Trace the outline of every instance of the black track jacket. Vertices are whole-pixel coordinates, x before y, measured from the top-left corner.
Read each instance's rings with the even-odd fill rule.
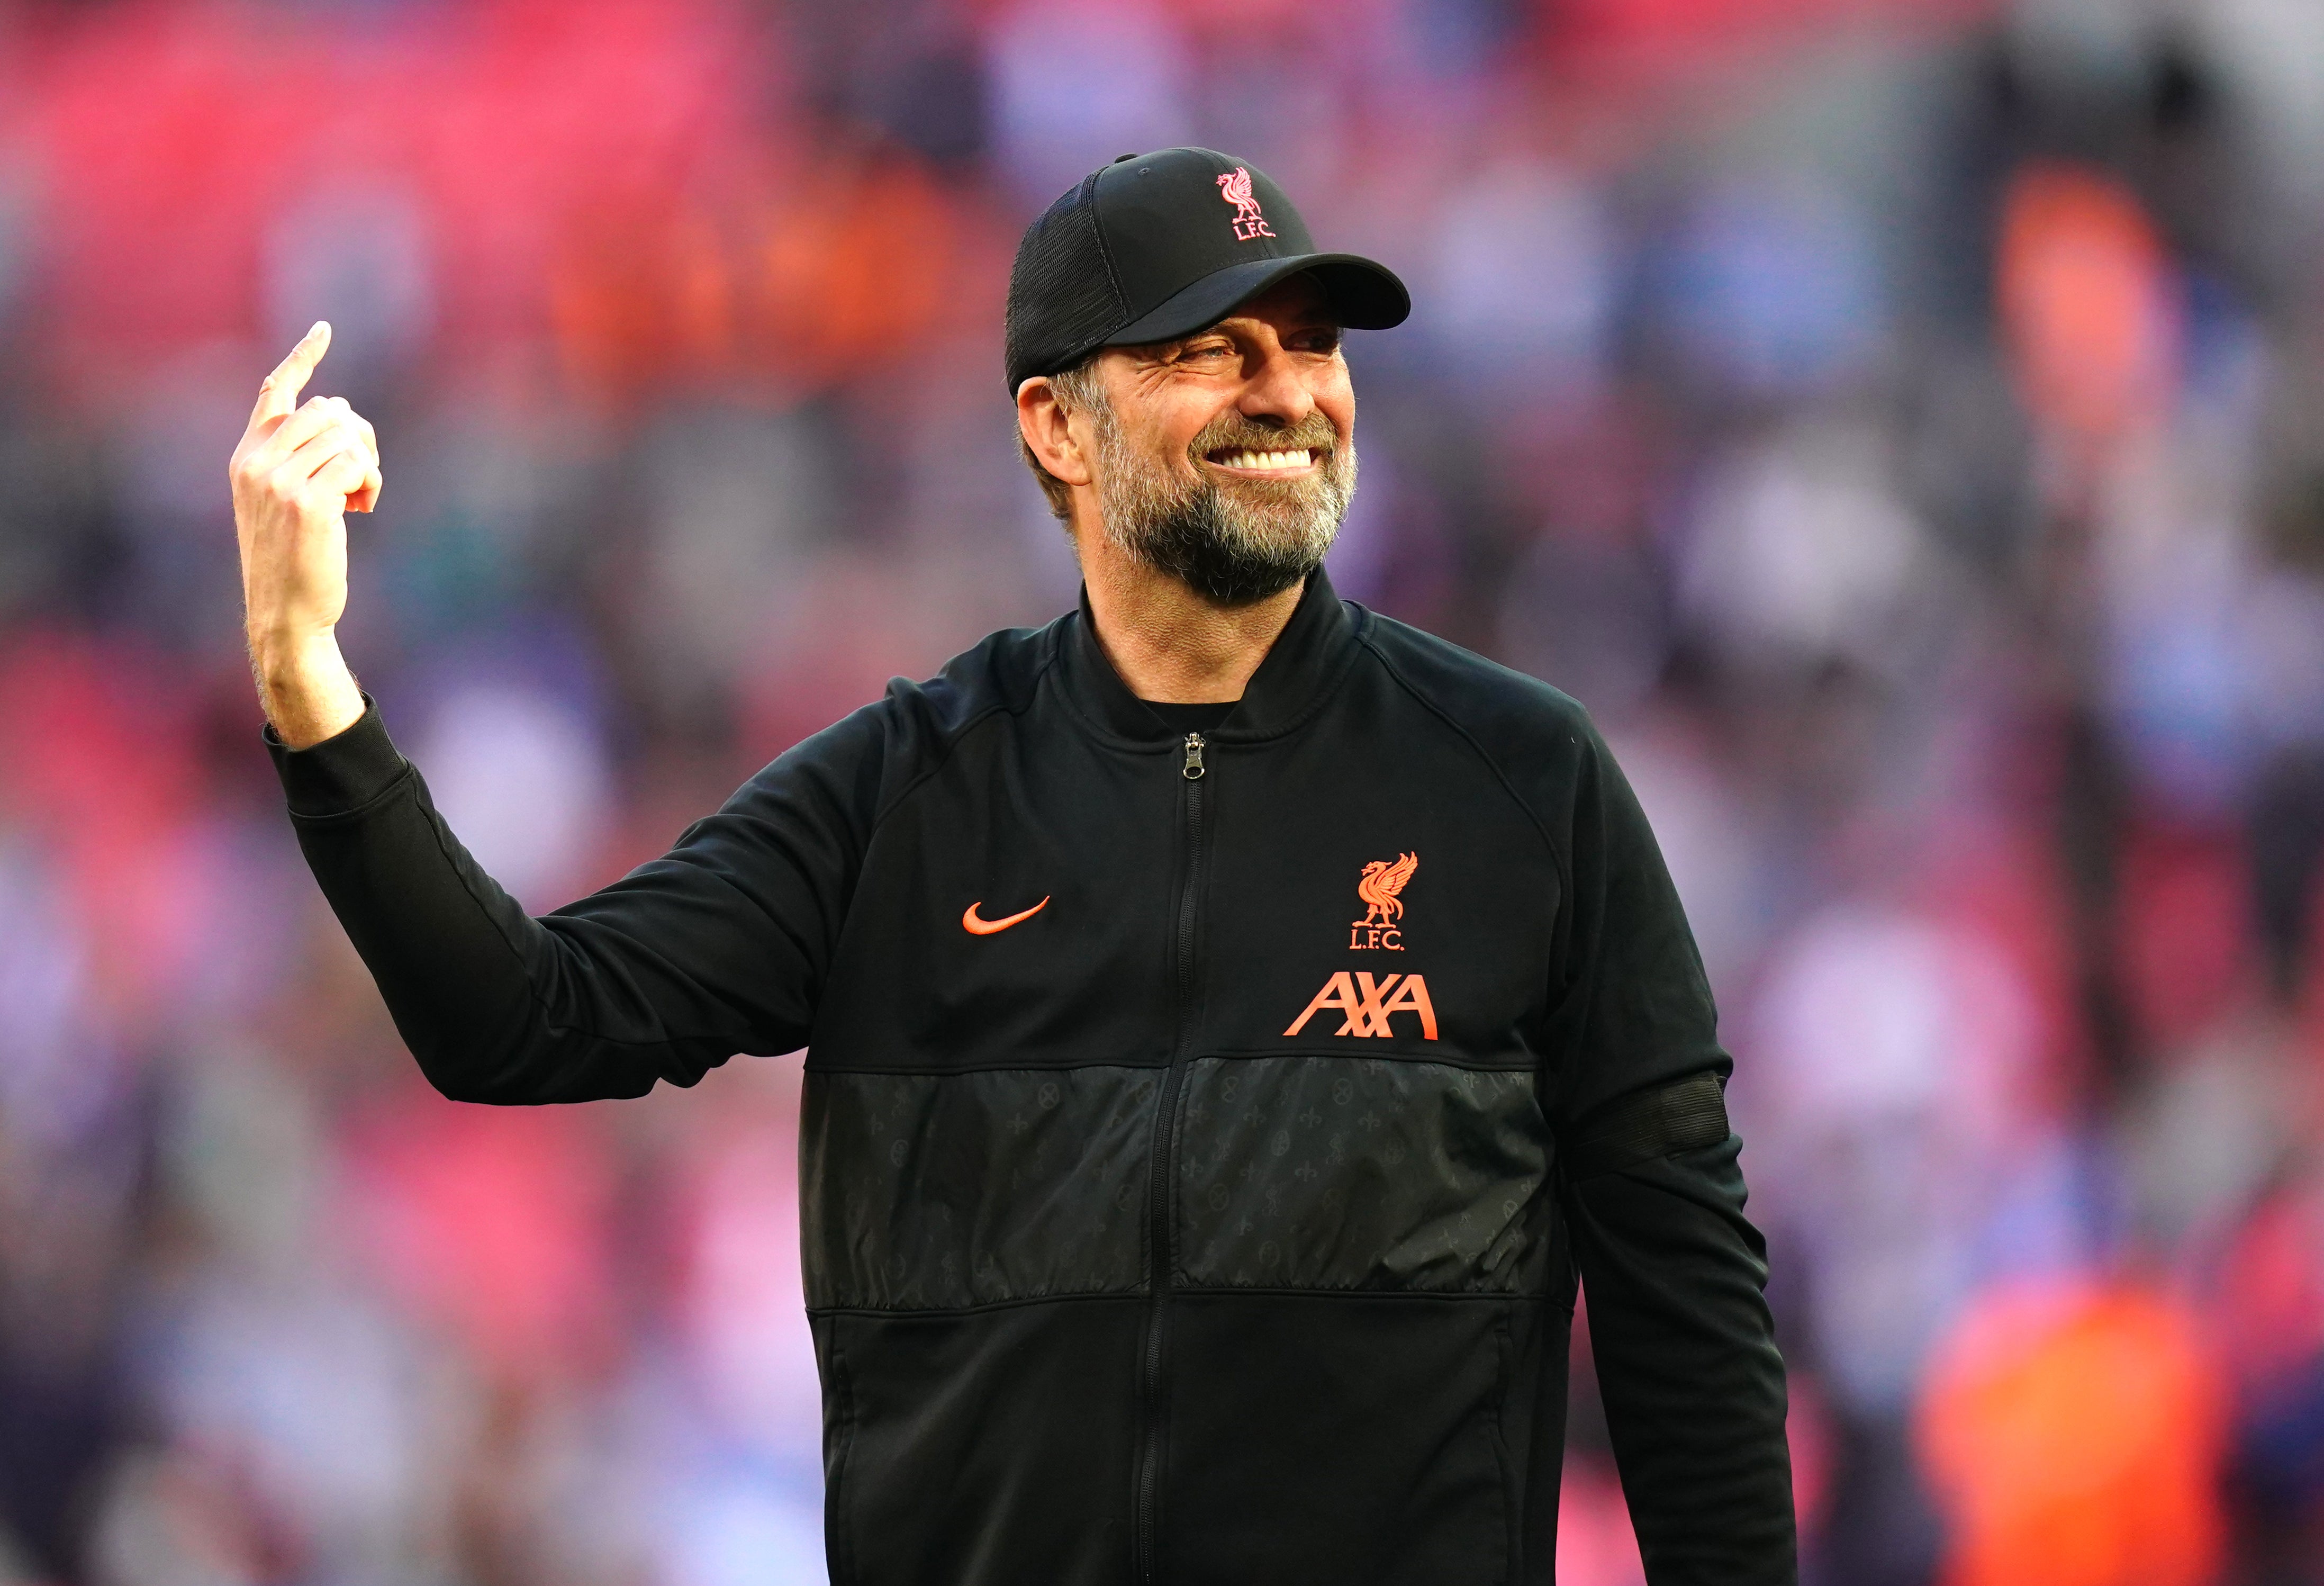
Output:
[[[1214,733],[1176,735],[1125,688],[1094,641],[1086,608],[1038,631],[1007,631],[783,754],[662,858],[553,915],[530,918],[460,847],[376,717],[279,762],[302,850],[428,1077],[449,1098],[504,1104],[583,1101],[694,1083],[730,1056],[807,1049],[800,1156],[805,1284],[825,1397],[829,1566],[837,1586],[1351,1586],[1551,1581],[1575,1272],[1587,1286],[1598,1371],[1625,1487],[1654,1586],[1775,1586],[1795,1579],[1783,1372],[1762,1296],[1765,1268],[1719,1090],[1729,1068],[1692,938],[1638,805],[1580,706],[1555,690],[1338,598],[1319,572],[1240,704]]]

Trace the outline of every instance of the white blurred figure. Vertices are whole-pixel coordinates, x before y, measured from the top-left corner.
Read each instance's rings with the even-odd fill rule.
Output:
[[[1809,1304],[1828,1378],[1856,1407],[1895,1411],[1907,1402],[1922,1356],[1970,1283],[1975,1243],[2012,1170],[2038,1153],[2039,1131],[2025,1115],[2028,1077],[2041,1054],[2041,1023],[2032,992],[2014,962],[1980,934],[1882,904],[1845,900],[1812,916],[1778,950],[1746,1027],[1754,1091],[1766,1116],[1743,1125],[1764,1195],[1810,1259]]]
[[[1134,0],[1100,6],[1048,0],[1028,0],[1001,19],[987,35],[996,141],[1001,161],[1027,198],[1044,207],[1089,172],[1116,156],[1194,142],[1194,124],[1185,90],[1191,69],[1184,39],[1167,14]]]
[[[682,1434],[689,1446],[672,1465],[661,1498],[664,1569],[671,1586],[780,1586],[825,1581],[821,1396],[801,1284],[796,1141],[800,1066],[796,1057],[742,1061],[715,1128],[691,1151],[678,1194],[686,1277],[680,1298],[681,1337],[700,1419]]]
[[[1762,444],[1734,452],[1714,466],[1700,494],[1702,507],[1680,552],[1676,595],[1683,613],[1711,637],[1728,658],[1757,672],[1806,670],[1839,659],[1893,682],[1911,673],[1941,628],[1954,584],[1950,568],[1921,524],[1900,500],[1891,479],[1886,442],[1877,429],[1849,420],[1803,420]]]
[[[2324,162],[2315,159],[2315,150],[2324,143],[2324,30],[2319,30],[2312,0],[2208,0],[2175,9],[2172,24],[2187,30],[2231,75],[2237,93],[2250,101],[2254,111],[2246,119],[2269,181],[2289,200],[2285,214],[2273,223],[2291,229],[2313,224],[2324,211]]]
[[[421,736],[415,761],[428,767],[429,783],[439,810],[485,871],[535,912],[566,902],[577,888],[608,827],[613,788],[598,727],[582,710],[568,703],[511,682],[481,681],[454,691],[439,705]]]
[[[160,1395],[175,1443],[245,1494],[259,1525],[313,1563],[314,1580],[386,1579],[426,1575],[442,1514],[430,1450],[447,1445],[453,1387],[429,1368],[427,1352],[372,1302],[318,1272],[281,1285],[210,1284],[171,1331]]]
[[[1415,322],[1441,338],[1465,378],[1523,381],[1531,398],[1584,395],[1599,382],[1609,350],[1617,290],[1617,241],[1597,193],[1568,172],[1540,160],[1507,157],[1450,192],[1427,232],[1434,249],[1427,266],[1434,290],[1416,292]]]
[[[822,1586],[827,1581],[820,1502],[801,1504],[767,1487],[746,1470],[729,1468],[675,1494],[668,1515],[669,1547],[663,1565],[666,1586]]]

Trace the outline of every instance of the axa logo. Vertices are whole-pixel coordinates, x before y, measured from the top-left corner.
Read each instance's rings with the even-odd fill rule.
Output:
[[[1399,924],[1405,908],[1399,895],[1416,871],[1418,861],[1416,853],[1405,853],[1394,861],[1372,861],[1365,863],[1357,884],[1357,893],[1366,910],[1363,916],[1351,923],[1350,949],[1403,951]]]
[[[1223,199],[1235,207],[1236,213],[1232,222],[1236,237],[1244,242],[1275,235],[1268,226],[1254,194],[1252,179],[1247,168],[1239,167],[1233,171],[1215,178]]]
[[[1318,1014],[1333,1009],[1344,1015],[1333,1035],[1388,1038],[1397,1033],[1390,1021],[1393,1014],[1408,1011],[1418,1018],[1422,1037],[1433,1041],[1438,1038],[1437,1019],[1423,976],[1418,973],[1377,977],[1369,973],[1342,971],[1333,974],[1284,1033],[1286,1037],[1297,1036]]]

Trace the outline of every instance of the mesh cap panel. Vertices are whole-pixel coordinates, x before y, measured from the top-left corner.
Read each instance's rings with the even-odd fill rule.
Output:
[[[1055,372],[1100,343],[1129,318],[1097,226],[1093,199],[1097,173],[1093,173],[1060,198],[1025,233],[1012,269],[1005,327],[1005,355],[1011,392],[1028,377]]]

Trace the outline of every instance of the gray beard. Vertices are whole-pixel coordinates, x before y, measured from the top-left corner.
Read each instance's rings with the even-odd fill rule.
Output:
[[[1135,562],[1176,578],[1220,606],[1240,606],[1265,600],[1304,582],[1322,563],[1348,510],[1356,484],[1357,457],[1351,442],[1330,441],[1329,460],[1316,475],[1303,480],[1236,482],[1231,485],[1200,475],[1190,483],[1176,477],[1162,461],[1129,445],[1113,413],[1102,406],[1093,416],[1099,456],[1099,491],[1106,537]],[[1246,422],[1208,428],[1191,450],[1197,459],[1222,445],[1248,443],[1260,448],[1283,449],[1300,444],[1294,431],[1253,434]]]

